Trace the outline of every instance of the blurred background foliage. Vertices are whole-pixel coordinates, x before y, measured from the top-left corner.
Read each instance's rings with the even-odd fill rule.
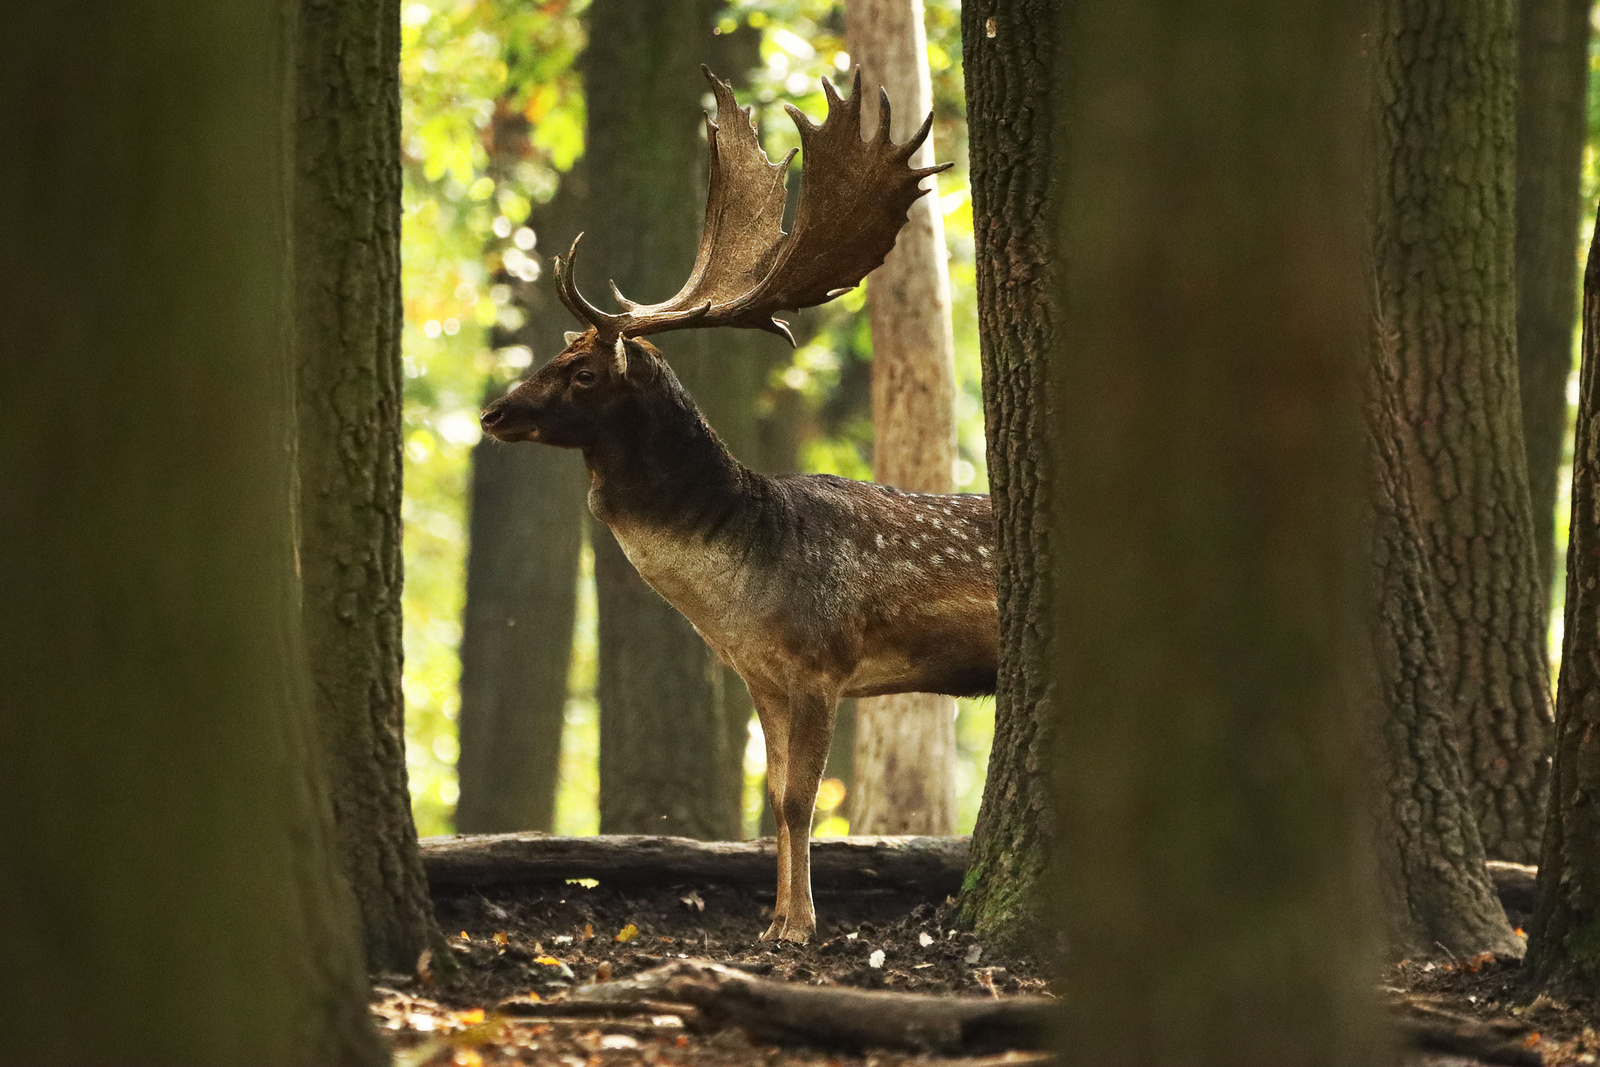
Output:
[[[408,764],[419,833],[450,833],[455,800],[460,621],[463,603],[469,452],[479,436],[476,416],[485,395],[501,391],[527,369],[527,349],[491,349],[492,327],[515,328],[517,312],[496,275],[532,280],[544,266],[537,234],[523,225],[532,204],[547,202],[584,147],[584,103],[575,61],[583,48],[585,0],[418,0],[402,10],[405,441],[405,676]],[[949,251],[957,361],[960,452],[955,478],[962,491],[986,492],[958,0],[924,0],[935,101],[934,142],[938,159],[956,162],[938,181]],[[786,365],[775,368],[764,405],[780,390],[804,399],[802,458],[806,470],[871,477],[870,340],[859,289],[808,315],[802,344]],[[831,0],[731,0],[718,18],[716,33],[748,28],[761,34],[760,60],[741,102],[754,105],[763,140],[774,159],[799,142],[780,105],[791,102],[815,117],[827,111],[818,78],[848,78],[841,7]],[[557,833],[595,833],[597,826],[598,715],[594,700],[597,640],[591,564],[585,551],[562,749],[555,823]],[[962,831],[970,830],[982,790],[993,726],[993,701],[960,701],[958,782]],[[823,790],[818,833],[847,833],[840,811],[846,783],[834,783]],[[515,160],[495,151],[493,130],[518,114],[529,124]],[[747,761],[749,830],[759,813],[762,746],[753,743]]]

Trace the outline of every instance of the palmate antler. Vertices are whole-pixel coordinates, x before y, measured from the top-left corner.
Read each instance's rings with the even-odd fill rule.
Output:
[[[702,67],[717,97],[717,118],[706,120],[711,162],[707,209],[694,269],[678,294],[663,303],[641,306],[611,288],[623,311],[614,315],[598,309],[579,293],[572,275],[578,240],[553,264],[559,297],[573,314],[592,325],[605,343],[688,327],[732,326],[767,330],[794,341],[787,324],[773,313],[818,305],[855,287],[890,251],[912,203],[925,193],[920,179],[948,168],[950,163],[919,169],[905,165],[929,134],[932,115],[906,144],[895,146],[889,138],[890,112],[887,94],[881,90],[879,129],[869,141],[861,138],[861,72],[857,67],[850,96],[841,100],[829,79],[821,80],[828,103],[828,117],[819,127],[792,105],[785,106],[798,129],[806,158],[792,231],[786,234],[781,227],[786,198],[785,175],[795,152],[774,165],[759,145],[749,108],[739,108],[730,86]]]

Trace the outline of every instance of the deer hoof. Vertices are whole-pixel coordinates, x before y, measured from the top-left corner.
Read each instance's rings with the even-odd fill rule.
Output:
[[[783,939],[786,922],[782,917],[774,919],[769,927],[758,939],[761,941],[771,941]]]
[[[807,944],[811,939],[812,931],[808,930],[803,930],[797,927],[786,927],[781,936],[782,940],[798,944]]]

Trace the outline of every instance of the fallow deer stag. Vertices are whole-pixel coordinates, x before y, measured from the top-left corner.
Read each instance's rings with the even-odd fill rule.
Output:
[[[711,162],[708,204],[696,263],[680,293],[663,303],[642,306],[615,292],[621,313],[600,311],[579,293],[572,275],[578,242],[553,264],[558,293],[569,310],[588,325],[555,358],[483,412],[482,428],[504,442],[529,440],[582,450],[590,476],[589,507],[610,528],[639,574],[684,616],[748,685],[765,733],[769,791],[778,824],[778,880],[773,922],[762,938],[807,942],[815,930],[808,848],[812,817],[839,698],[917,691],[965,696],[994,692],[998,630],[991,508],[986,495],[918,495],[833,476],[764,477],[742,465],[723,446],[647,335],[691,327],[738,326],[793,336],[773,312],[818,305],[853,288],[887,256],[925,177],[949,165],[913,169],[907,162],[928,134],[932,116],[906,145],[890,142],[888,99],[882,94],[879,129],[870,141],[861,136],[859,68],[851,95],[843,101],[825,78],[828,119],[819,127],[791,106],[806,158],[791,233],[782,231],[789,157],[774,165],[759,146],[748,109],[740,109],[729,86],[706,71],[717,99],[717,120],[706,120]]]

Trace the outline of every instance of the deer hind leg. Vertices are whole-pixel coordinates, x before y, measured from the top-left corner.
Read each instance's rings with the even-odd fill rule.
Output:
[[[787,828],[787,839],[780,838],[780,850],[789,852],[786,920],[775,937],[804,944],[812,938],[816,924],[810,881],[809,840],[816,799],[828,755],[837,704],[837,693],[800,692],[791,695],[788,706],[787,753],[781,803],[775,810],[780,826]],[[780,879],[785,873],[780,859]]]
[[[787,699],[781,695],[762,693],[751,686],[753,699],[764,733],[767,762],[767,790],[776,825],[777,849],[777,887],[772,922],[760,940],[775,940],[782,935],[790,907],[790,860],[788,827],[783,815],[783,806],[788,748]]]

